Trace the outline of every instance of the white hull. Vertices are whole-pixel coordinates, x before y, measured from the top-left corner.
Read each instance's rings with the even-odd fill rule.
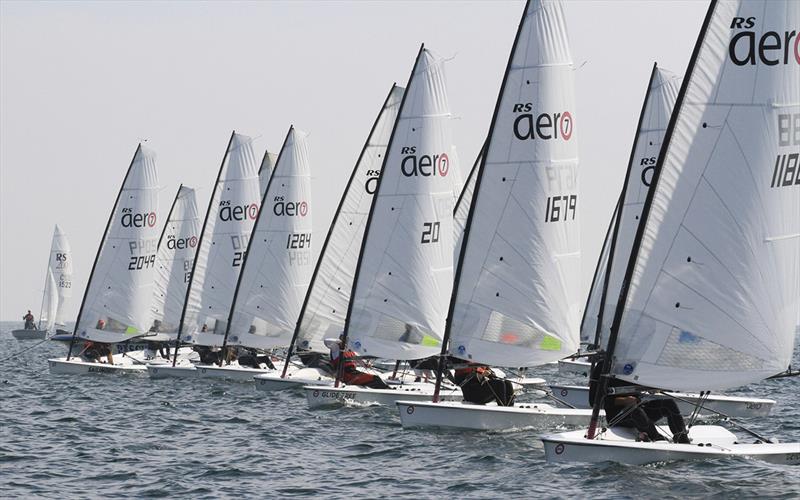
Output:
[[[558,361],[558,370],[561,375],[579,375],[588,377],[591,369],[591,363],[577,359],[574,360],[566,358]]]
[[[208,366],[199,364],[196,368],[198,377],[202,379],[210,379],[231,381],[240,382],[253,382],[255,376],[269,374],[279,374],[280,372],[274,369],[258,369],[236,365],[218,366],[214,365]]]
[[[587,430],[581,430],[542,436],[546,458],[550,462],[615,462],[635,465],[682,460],[701,460],[734,457],[743,457],[757,459],[780,464],[800,464],[800,443],[780,443],[741,444],[735,435],[721,426],[695,426],[690,429],[689,435],[692,440],[692,444],[677,444],[665,441],[649,442],[638,442],[634,440],[634,431],[626,428],[615,428],[607,430],[598,439],[590,440],[583,438]],[[662,433],[669,435],[668,429],[661,427]]]
[[[439,402],[441,403],[407,401],[403,400],[396,403],[403,428],[413,428],[428,427],[485,430],[549,429],[566,426],[572,427],[588,425],[592,410],[560,408],[540,403],[524,403],[509,407],[502,407],[494,405],[478,405],[461,402]]]
[[[763,417],[768,415],[776,402],[770,399],[737,397],[731,396],[713,395],[704,400],[703,407],[734,417]],[[556,397],[577,408],[590,408],[589,401],[589,387],[562,385],[550,385],[551,390]],[[680,398],[674,400],[683,415],[691,415],[695,408],[694,404],[679,400],[681,399],[696,403],[701,399],[698,394],[666,392]],[[710,416],[715,415],[712,411],[701,411],[699,415]]]
[[[159,364],[148,364],[146,368],[149,377],[153,379],[178,378],[185,379],[198,377],[198,373],[194,365],[186,363],[187,364],[179,364],[174,367],[170,364],[163,365]]]
[[[395,404],[397,400],[426,402],[432,399],[434,388],[434,384],[416,383],[397,385],[395,389],[372,389],[356,386],[346,386],[335,388],[322,385],[307,386],[303,387],[310,409],[345,404],[361,404],[366,405],[373,404],[389,406]],[[440,397],[445,400],[461,399],[461,391],[443,390]]]
[[[47,332],[43,330],[16,329],[18,330],[12,330],[12,336],[18,340],[44,340],[47,336]]]
[[[71,374],[76,375],[80,374],[101,373],[126,374],[140,374],[146,372],[146,365],[142,364],[135,364],[130,362],[111,365],[106,363],[96,362],[89,362],[83,361],[78,358],[72,358],[68,361],[64,358],[48,359],[50,372],[54,374]]]
[[[287,371],[287,378],[281,378],[280,373],[257,375],[254,378],[256,385],[256,389],[264,392],[279,391],[293,389],[299,389],[306,385],[325,386],[332,386],[335,380],[321,369],[315,368],[302,368],[293,372],[292,370]]]

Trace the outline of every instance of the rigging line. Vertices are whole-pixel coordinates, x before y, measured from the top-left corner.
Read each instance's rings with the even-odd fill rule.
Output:
[[[11,359],[40,345],[51,339],[52,336],[46,336],[44,339],[36,343],[10,355],[10,356],[0,359],[0,363],[4,363],[6,361]]]

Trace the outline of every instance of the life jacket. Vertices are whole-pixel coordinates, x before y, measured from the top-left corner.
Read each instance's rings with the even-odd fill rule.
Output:
[[[334,368],[338,368],[340,360],[344,357],[344,361],[343,370],[345,372],[352,372],[357,371],[357,367],[355,359],[356,355],[353,351],[348,349],[339,355],[332,363]]]
[[[456,378],[464,378],[468,377],[472,375],[483,375],[489,371],[488,367],[482,366],[476,366],[468,366],[456,369],[454,374]]]

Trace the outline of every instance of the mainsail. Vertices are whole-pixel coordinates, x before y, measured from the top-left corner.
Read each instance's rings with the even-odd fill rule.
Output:
[[[623,200],[620,214],[615,211],[615,219],[604,243],[605,256],[601,255],[601,260],[605,258],[604,265],[598,268],[594,282],[598,286],[592,287],[581,327],[581,339],[594,343],[596,336],[600,347],[606,344],[620,289],[633,244],[634,236],[639,225],[643,205],[647,195],[667,127],[682,80],[679,76],[654,65],[650,78],[638,125],[621,196]],[[598,317],[602,317],[602,329],[597,333]],[[609,263],[608,256],[613,251]]]
[[[153,324],[155,331],[166,333],[176,333],[178,329],[197,248],[201,222],[197,208],[195,190],[186,186],[181,185],[175,197],[159,242],[156,260],[156,275],[154,287],[153,316]]]
[[[266,191],[273,171],[278,159],[278,155],[265,150],[258,172],[259,179],[260,193],[262,199]]]
[[[95,260],[75,327],[76,334],[85,339],[106,342],[117,342],[148,331],[150,324],[155,264],[159,233],[157,229],[158,213],[158,180],[154,152],[139,144],[113,208]]]
[[[560,2],[541,0],[527,3],[516,37],[495,110],[473,197],[456,278],[448,328],[450,354],[462,359],[505,366],[533,366],[561,358],[577,350],[580,314],[580,255],[578,201],[578,156],[574,118],[573,66],[569,51],[564,14]]]
[[[260,204],[258,170],[258,164],[253,151],[252,138],[233,132],[223,159],[209,204],[199,242],[180,325],[180,335],[192,343],[203,345],[222,345],[232,299],[254,223],[258,216]]]
[[[461,254],[461,249],[463,240],[463,236],[471,206],[475,186],[483,154],[483,147],[478,155],[457,198],[454,210],[454,267],[456,266]]]
[[[451,120],[447,99],[443,62],[422,46],[420,50],[398,112],[368,219],[346,324],[349,346],[361,355],[400,359],[414,359],[428,357],[438,352],[442,337],[453,276],[453,213],[455,198],[448,154],[452,151]]]
[[[333,219],[319,258],[306,299],[297,324],[297,337],[294,344],[300,349],[322,352],[328,351],[322,341],[326,338],[338,338],[342,335],[366,222],[390,137],[404,90],[401,86],[393,85],[369,134],[351,175]]]
[[[800,299],[800,182],[798,159],[800,144],[800,55],[796,36],[800,23],[800,2],[792,0],[712,2],[684,80],[643,210],[644,222],[638,229],[608,347],[613,355],[612,375],[647,386],[685,390],[719,390],[751,383],[786,370],[790,362]]]
[[[314,263],[312,256],[312,211],[310,162],[307,134],[291,126],[281,150],[262,203],[262,210],[255,224],[245,260],[233,298],[226,343],[264,349],[288,345],[295,329],[299,312],[312,275]]]
[[[43,297],[43,301],[38,325],[38,329],[47,332],[51,330],[55,324],[56,313],[59,305],[58,288],[51,269],[48,269]]]
[[[71,249],[65,233],[56,224],[51,246],[48,267],[53,276],[57,297],[57,308],[54,316],[51,317],[54,322],[55,326],[64,326],[66,322],[67,307],[72,296],[72,280],[73,270]]]

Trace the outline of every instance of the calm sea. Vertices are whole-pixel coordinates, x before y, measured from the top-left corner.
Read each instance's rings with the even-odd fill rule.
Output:
[[[402,430],[393,408],[375,407],[309,411],[302,393],[285,392],[270,394],[256,392],[252,384],[169,380],[102,375],[56,377],[49,373],[46,358],[65,354],[64,347],[48,342],[3,362],[0,372],[0,496],[7,498],[173,497],[204,498],[323,496],[330,498],[360,497],[463,498],[598,498],[683,498],[690,496],[725,498],[800,498],[800,467],[777,466],[755,461],[733,460],[646,466],[597,465],[547,465],[535,431],[497,433]],[[761,382],[733,393],[772,398],[779,401],[770,417],[743,422],[760,432],[787,441],[800,441],[800,377]],[[35,343],[15,341],[8,331],[17,324],[0,323],[0,360]],[[546,367],[537,373],[551,381],[570,382],[557,375],[555,367]],[[800,367],[800,349],[795,349],[795,365]]]

